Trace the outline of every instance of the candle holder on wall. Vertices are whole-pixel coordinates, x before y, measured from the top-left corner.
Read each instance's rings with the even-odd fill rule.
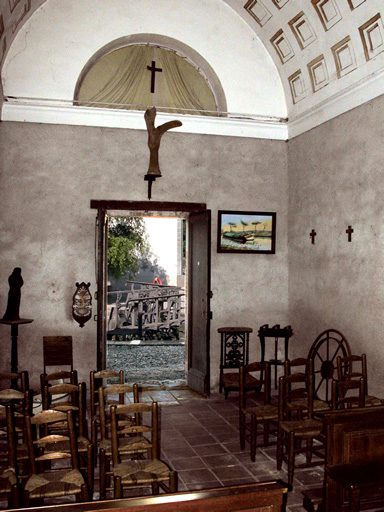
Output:
[[[76,286],[77,288],[73,296],[72,307],[72,314],[74,319],[79,323],[80,327],[83,327],[86,322],[91,318],[92,314],[92,298],[89,290],[90,284],[84,282],[80,283],[76,282]]]

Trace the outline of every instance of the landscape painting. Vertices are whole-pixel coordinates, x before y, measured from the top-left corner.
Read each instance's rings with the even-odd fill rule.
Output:
[[[275,254],[276,218],[276,212],[228,211],[218,211],[218,231],[217,252],[240,253],[248,253],[271,254]]]

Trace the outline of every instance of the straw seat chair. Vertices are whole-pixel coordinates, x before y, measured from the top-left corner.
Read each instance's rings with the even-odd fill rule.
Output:
[[[43,405],[44,410],[57,410],[63,412],[72,411],[75,428],[76,437],[80,463],[80,468],[86,473],[90,490],[93,491],[94,477],[94,447],[88,437],[88,431],[86,417],[86,386],[84,382],[77,385],[64,383],[51,386],[45,386],[45,390],[44,394],[45,398]],[[67,423],[65,420],[63,424],[57,423],[51,427],[51,430],[63,434],[67,434]],[[61,451],[70,452],[70,445],[68,441],[62,440],[59,447]],[[46,449],[55,451],[57,448],[57,444],[52,446],[48,445]],[[58,402],[54,400],[58,396],[64,399]],[[67,401],[63,398],[66,397]]]
[[[294,374],[286,377],[282,376],[279,379],[279,404],[278,427],[277,456],[277,469],[281,470],[283,462],[286,462],[288,467],[288,484],[292,486],[294,473],[296,456],[301,453],[305,453],[307,466],[311,461],[313,453],[322,459],[324,456],[324,437],[322,434],[322,421],[313,418],[313,374],[306,375],[302,374]],[[301,383],[303,393],[307,390],[306,398],[301,400],[306,400],[305,407],[298,409],[293,409],[291,406],[293,400],[297,399],[296,390],[292,397],[292,389],[297,383]],[[305,440],[305,446],[302,445]],[[299,389],[295,386],[295,390]]]
[[[100,387],[104,388],[110,385],[117,383],[123,385],[125,381],[125,374],[124,370],[117,371],[109,370],[94,371],[94,370],[90,372],[90,410],[91,432],[91,440],[95,448],[95,453],[98,453],[98,441],[100,433],[100,420],[99,397],[99,389]],[[124,404],[124,394],[120,393],[117,397],[112,396],[106,397],[106,404],[103,406],[115,404]]]
[[[251,460],[255,461],[257,446],[268,446],[270,434],[277,435],[278,407],[271,404],[270,381],[270,367],[268,363],[254,362],[244,366],[240,366],[239,371],[239,417],[240,445],[242,450],[244,449],[246,440],[250,442],[250,448]],[[247,377],[252,375],[258,380],[262,394],[262,403],[255,402],[250,406],[249,391],[247,396],[247,390],[246,385]],[[258,429],[258,425],[263,425],[263,443],[257,443]]]
[[[34,416],[26,415],[26,427],[30,465],[30,474],[23,491],[23,505],[28,507],[35,503],[41,504],[48,498],[68,497],[75,496],[78,501],[88,501],[91,497],[86,479],[80,470],[79,463],[75,428],[72,409],[65,412],[54,410],[44,410]],[[67,423],[67,435],[52,434],[50,428],[58,423]],[[55,443],[68,442],[70,447],[69,452],[59,450],[55,451],[51,449]],[[41,433],[40,437],[35,437],[37,430]]]
[[[110,483],[112,472],[110,467],[112,459],[111,420],[110,409],[112,405],[116,405],[116,401],[113,397],[117,398],[121,403],[118,405],[124,405],[125,397],[131,396],[134,403],[139,403],[139,391],[137,383],[132,386],[128,384],[113,384],[104,388],[99,387],[100,427],[101,439],[98,444],[100,465],[100,497],[104,499],[107,491],[112,489]],[[121,454],[125,456],[136,457],[140,457],[147,452],[150,447],[149,441],[141,435],[128,435],[120,440],[119,449]],[[128,412],[119,416],[119,427],[128,426],[139,425],[141,421],[141,417],[139,413],[133,414]],[[137,444],[140,440],[140,446]]]
[[[364,379],[365,406],[378,406],[383,405],[383,399],[368,394],[368,384],[367,363],[366,354],[361,355],[350,355],[342,357],[340,356],[337,357],[337,366],[338,380],[340,381]]]
[[[0,496],[6,495],[8,499],[8,508],[18,508],[20,504],[20,488],[18,478],[18,470],[16,458],[15,420],[14,415],[13,405],[11,404],[6,406],[0,406],[0,445],[2,452],[7,452],[7,461],[1,461],[0,468]]]
[[[365,382],[363,377],[358,380],[334,381],[332,383],[332,410],[342,409],[361,408],[365,407]]]
[[[163,462],[159,458],[159,438],[158,415],[158,405],[156,401],[151,404],[136,403],[116,406],[111,406],[111,426],[112,448],[114,491],[114,498],[122,498],[125,489],[151,486],[153,494],[159,494],[160,487],[167,493],[177,492],[177,473],[173,471]],[[137,451],[145,450],[150,452],[147,459],[129,458],[119,448],[120,440],[128,436],[138,436]],[[118,424],[121,414],[149,414],[149,421],[144,424],[130,426]],[[149,436],[150,450],[148,450],[148,445],[142,443],[142,438],[145,434]]]

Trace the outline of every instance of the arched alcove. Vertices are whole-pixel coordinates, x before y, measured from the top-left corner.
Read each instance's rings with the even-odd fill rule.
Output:
[[[138,110],[154,105],[162,111],[196,114],[209,113],[225,113],[227,109],[224,91],[216,74],[207,61],[193,49],[181,42],[168,37],[151,34],[138,34],[117,39],[109,43],[96,52],[83,68],[76,85],[74,96],[74,102],[79,105]]]

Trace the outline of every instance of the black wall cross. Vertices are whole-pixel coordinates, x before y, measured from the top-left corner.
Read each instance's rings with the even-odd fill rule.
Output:
[[[352,240],[352,234],[354,231],[352,227],[350,226],[348,226],[348,230],[347,228],[346,232],[348,235],[348,242],[351,242]]]
[[[309,235],[312,239],[312,244],[315,244],[315,238],[317,235],[317,234],[313,228],[311,232]]]
[[[151,66],[148,66],[147,64],[147,69],[151,71],[151,93],[154,93],[155,91],[155,82],[156,72],[162,72],[162,69],[160,68],[156,68],[155,60],[154,62],[153,60]]]

